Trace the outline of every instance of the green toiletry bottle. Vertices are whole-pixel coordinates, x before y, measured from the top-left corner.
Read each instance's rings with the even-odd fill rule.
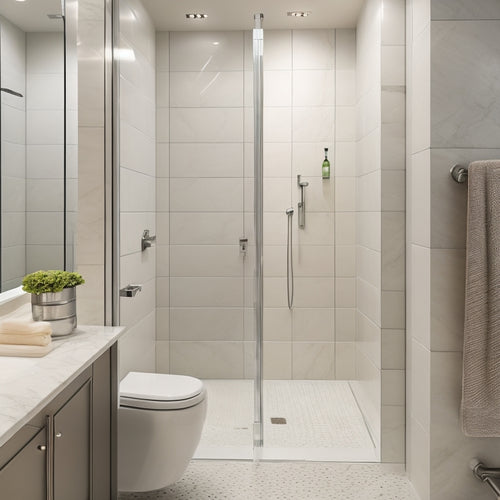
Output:
[[[325,156],[324,160],[322,164],[322,178],[325,179],[329,179],[330,177],[330,162],[328,159],[328,148],[324,148]]]

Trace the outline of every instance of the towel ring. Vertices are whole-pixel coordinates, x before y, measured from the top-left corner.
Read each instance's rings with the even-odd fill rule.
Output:
[[[458,183],[464,183],[467,181],[468,177],[468,168],[458,164],[455,164],[450,170],[451,177]]]

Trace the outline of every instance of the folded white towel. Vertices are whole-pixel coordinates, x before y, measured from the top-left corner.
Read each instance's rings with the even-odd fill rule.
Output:
[[[54,344],[52,342],[45,346],[18,345],[10,345],[4,344],[0,345],[0,356],[25,357],[42,357],[48,354],[54,348]]]
[[[31,321],[23,319],[6,319],[0,322],[0,333],[4,334],[15,335],[33,334],[36,335],[51,334],[52,332],[51,326],[49,322],[39,321]]]
[[[49,333],[36,334],[26,333],[21,334],[17,333],[0,333],[0,344],[19,345],[46,346],[51,342],[51,334]]]

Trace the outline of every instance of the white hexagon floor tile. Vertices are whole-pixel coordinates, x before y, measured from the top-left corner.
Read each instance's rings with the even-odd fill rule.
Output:
[[[353,500],[419,500],[401,467],[382,464],[352,464],[309,462],[262,462],[193,460],[180,481],[164,489],[146,493],[122,493],[119,500]]]

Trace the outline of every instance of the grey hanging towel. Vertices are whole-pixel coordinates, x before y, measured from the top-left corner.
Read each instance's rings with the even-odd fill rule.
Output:
[[[475,161],[469,165],[466,266],[464,345],[463,354],[462,422],[464,433],[469,436],[480,437],[500,437],[500,160]]]

